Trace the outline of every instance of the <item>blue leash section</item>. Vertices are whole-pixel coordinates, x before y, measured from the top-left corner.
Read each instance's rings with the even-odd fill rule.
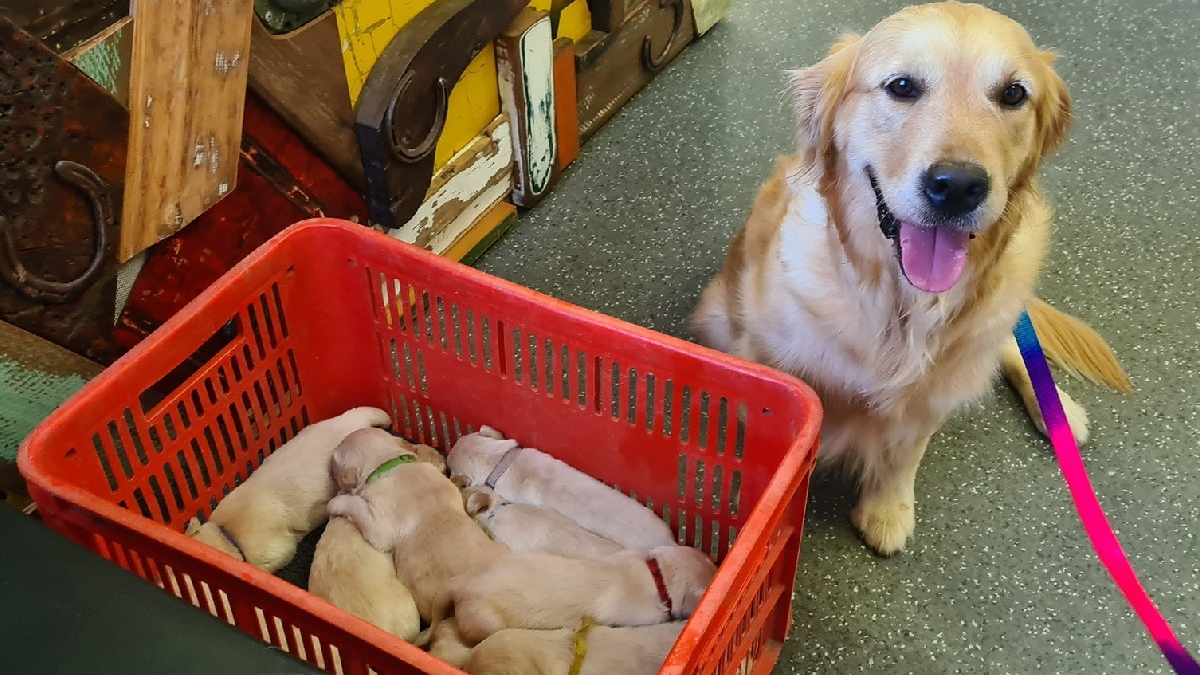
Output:
[[[1049,437],[1085,530],[1099,558],[1175,672],[1181,675],[1200,675],[1200,664],[1183,646],[1138,579],[1101,507],[1087,475],[1079,449],[1066,417],[1047,361],[1027,312],[1023,312],[1018,320],[1014,333],[1033,387]]]

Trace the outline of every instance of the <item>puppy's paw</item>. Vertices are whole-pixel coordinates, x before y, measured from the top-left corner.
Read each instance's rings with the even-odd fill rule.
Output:
[[[456,486],[460,490],[465,490],[471,486],[471,480],[466,476],[462,474],[456,474],[452,473],[450,477],[451,483]]]
[[[882,557],[889,557],[903,550],[907,540],[913,534],[915,527],[914,505],[910,503],[892,503],[863,500],[851,512],[851,521],[867,545]]]
[[[190,537],[195,537],[199,532],[202,525],[201,521],[197,518],[193,518],[186,522],[184,533]]]
[[[477,433],[481,436],[494,439],[502,440],[504,437],[501,432],[492,427],[483,424]]]
[[[489,488],[469,488],[463,491],[464,499],[464,504],[467,514],[473,517],[491,508],[493,502],[494,494]]]
[[[355,511],[354,506],[354,501],[360,497],[349,494],[339,494],[331,499],[327,505],[327,514],[329,518],[338,517],[348,517]]]
[[[1086,444],[1090,436],[1090,425],[1087,413],[1084,407],[1075,401],[1062,389],[1056,387],[1065,414],[1076,441],[1079,446]],[[1036,427],[1043,435],[1049,435],[1040,409],[1033,409],[1031,416]]]

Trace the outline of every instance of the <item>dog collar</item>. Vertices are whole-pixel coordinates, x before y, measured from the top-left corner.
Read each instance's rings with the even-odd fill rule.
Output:
[[[500,460],[487,477],[484,484],[490,489],[494,489],[495,485],[508,469],[522,449],[519,447],[514,447],[505,453]]]
[[[653,557],[646,558],[646,563],[654,580],[660,601],[665,605],[668,620],[673,618],[673,604],[662,573],[661,567],[657,559]]]
[[[591,617],[585,616],[582,620],[580,626],[575,631],[573,635],[574,651],[573,660],[567,675],[578,675],[581,673],[587,651],[587,646],[586,639],[592,625],[592,621]]]
[[[235,550],[243,562],[249,562],[242,548],[238,543],[226,529],[223,525],[216,525],[216,529]]]
[[[366,483],[370,483],[387,473],[396,467],[404,464],[416,462],[416,456],[409,454],[404,454],[385,462],[377,467],[366,479]]]

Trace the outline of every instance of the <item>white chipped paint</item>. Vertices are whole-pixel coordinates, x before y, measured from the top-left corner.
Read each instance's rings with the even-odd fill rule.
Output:
[[[729,13],[731,6],[731,0],[692,0],[693,13],[696,31],[698,36],[704,34]]]
[[[472,224],[512,190],[513,185],[511,168],[513,160],[513,148],[511,124],[506,121],[495,128],[489,136],[498,149],[492,154],[480,153],[464,168],[451,176],[440,188],[426,198],[412,218],[402,226],[388,231],[389,236],[414,244],[419,237],[437,228],[429,239],[429,248],[436,253],[445,253]],[[440,226],[434,218],[441,208],[455,201],[467,204],[462,212],[450,223]],[[473,151],[474,142],[449,161],[442,172],[453,172],[465,153]],[[505,174],[500,180],[495,179],[501,173]],[[433,181],[439,181],[436,174]]]
[[[229,184],[226,182],[221,182],[218,187],[218,196],[224,196],[229,190]]]
[[[514,148],[518,175],[513,197],[518,204],[525,204],[529,198],[542,194],[548,188],[557,158],[553,79],[553,48],[550,22],[547,16],[532,25],[518,40],[519,55],[511,55],[500,43],[496,46],[499,88],[503,109],[523,133],[513,133]],[[525,66],[522,72],[515,72],[518,61]],[[523,135],[526,143],[520,143]]]
[[[209,143],[209,149],[208,153],[209,157],[209,170],[210,174],[216,174],[219,168],[220,162],[220,153],[216,137],[210,134]]]
[[[236,52],[230,57],[224,51],[215,53],[214,71],[219,75],[226,76],[236,68],[241,59],[241,52]]]
[[[194,147],[194,151],[193,168],[199,168],[202,164],[206,154],[204,142],[197,142]]]
[[[553,80],[553,37],[549,17],[536,22],[522,37],[520,41],[524,70],[522,74],[525,91],[525,108],[523,112],[527,125],[528,162],[527,169],[531,191],[535,194],[540,194],[548,188],[556,160],[555,108]]]

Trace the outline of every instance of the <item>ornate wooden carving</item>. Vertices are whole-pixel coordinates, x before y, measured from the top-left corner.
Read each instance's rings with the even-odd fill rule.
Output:
[[[430,186],[434,165],[434,147],[444,125],[449,91],[475,56],[508,26],[529,0],[438,0],[407,23],[380,54],[357,103],[356,130],[367,187],[367,205],[372,223],[392,230],[415,214]]]
[[[33,36],[0,17],[0,205],[0,318],[88,358],[106,363],[114,356],[112,337],[116,271],[115,248],[124,175],[128,117],[126,111],[101,88]]]
[[[597,131],[623,105],[672,59],[680,53],[695,37],[695,25],[690,2],[686,0],[646,0],[618,29],[610,33],[593,32],[576,47],[578,108],[581,137],[585,140]]]

